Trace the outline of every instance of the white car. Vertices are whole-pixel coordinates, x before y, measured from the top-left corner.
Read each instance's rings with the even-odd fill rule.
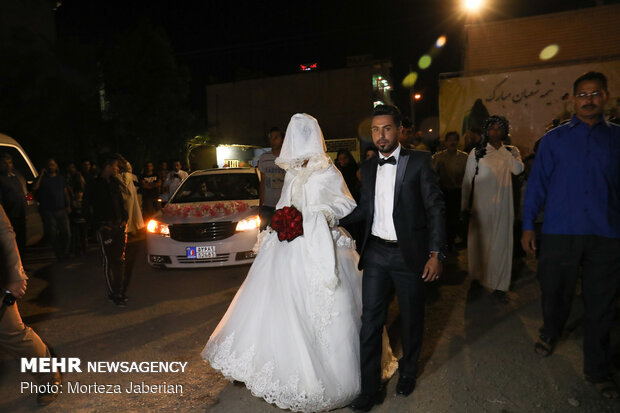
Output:
[[[25,151],[17,141],[6,135],[0,133],[0,153],[6,153],[11,155],[15,173],[21,181],[26,199],[26,246],[31,246],[36,244],[43,238],[44,230],[43,224],[39,212],[37,203],[32,193],[28,190],[38,176],[37,170]]]
[[[147,260],[150,265],[161,268],[181,268],[216,267],[251,263],[256,255],[252,250],[256,242],[260,225],[259,210],[259,177],[256,168],[232,168],[196,171],[186,178],[162,210],[157,213],[147,224]]]

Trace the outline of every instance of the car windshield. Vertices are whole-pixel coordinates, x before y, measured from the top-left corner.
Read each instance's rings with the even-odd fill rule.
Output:
[[[179,203],[217,201],[244,200],[259,199],[259,183],[258,176],[253,173],[230,173],[222,173],[190,176],[182,185],[170,201],[170,203]]]

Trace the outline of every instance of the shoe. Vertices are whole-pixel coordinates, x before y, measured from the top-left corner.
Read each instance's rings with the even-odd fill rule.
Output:
[[[118,296],[114,298],[114,304],[118,307],[126,307],[127,305],[127,301],[126,297]]]
[[[400,376],[396,388],[396,394],[401,395],[406,397],[412,393],[416,385],[416,381],[415,377]]]
[[[556,341],[541,334],[535,344],[535,352],[542,357],[549,357],[553,352]]]
[[[368,395],[362,394],[352,401],[349,406],[352,410],[365,412],[369,411],[376,405],[382,404],[385,398],[386,394],[385,390],[385,386],[381,386],[374,395]]]
[[[492,294],[494,298],[498,301],[502,303],[509,303],[509,300],[508,296],[505,291],[498,290],[494,290]]]
[[[108,300],[115,304],[118,307],[126,307],[127,305],[127,297],[119,294],[113,294],[111,293],[107,295],[108,299]]]
[[[610,399],[615,399],[620,398],[620,389],[611,376],[603,379],[598,380],[588,375],[585,375],[585,379],[594,385],[596,389],[600,394],[603,398]]]
[[[53,380],[47,383],[45,391],[37,393],[37,402],[40,406],[44,406],[48,405],[54,401],[59,395],[62,390],[62,375],[59,371],[54,374]]]

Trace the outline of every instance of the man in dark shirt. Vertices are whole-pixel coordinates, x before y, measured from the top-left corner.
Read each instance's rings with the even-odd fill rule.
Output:
[[[13,165],[12,156],[6,153],[0,154],[0,203],[3,207],[13,227],[16,237],[16,242],[21,253],[24,252],[26,241],[26,201],[23,184],[21,180],[14,171]]]
[[[67,258],[69,254],[71,237],[69,220],[70,206],[70,198],[69,193],[64,176],[58,173],[58,167],[56,161],[51,157],[46,163],[46,168],[44,168],[36,181],[33,187],[40,205],[40,212],[44,225],[46,237],[53,248],[57,259],[61,260]]]
[[[103,268],[107,286],[108,298],[118,306],[125,306],[127,301],[126,292],[129,282],[129,273],[125,271],[126,229],[128,214],[124,207],[123,199],[121,194],[119,181],[112,178],[119,174],[119,160],[112,155],[107,155],[104,159],[100,176],[93,181],[89,199],[93,212],[93,222],[103,260]]]
[[[604,107],[608,98],[607,79],[602,73],[588,72],[575,80],[572,100],[575,113],[570,122],[551,130],[542,139],[528,180],[524,201],[522,246],[526,252],[533,253],[536,248],[534,223],[541,208],[545,207],[538,273],[542,294],[543,326],[534,350],[542,356],[550,356],[568,318],[580,267],[582,267],[582,292],[585,306],[584,357],[584,372],[587,379],[595,384],[598,391],[606,398],[619,398],[620,392],[611,375],[610,331],[614,317],[616,293],[620,282],[620,127],[607,122],[604,117]]]

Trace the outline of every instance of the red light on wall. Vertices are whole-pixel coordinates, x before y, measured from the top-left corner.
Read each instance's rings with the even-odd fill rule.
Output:
[[[318,63],[311,63],[307,64],[300,64],[300,70],[303,71],[312,71],[317,69],[318,67]]]

